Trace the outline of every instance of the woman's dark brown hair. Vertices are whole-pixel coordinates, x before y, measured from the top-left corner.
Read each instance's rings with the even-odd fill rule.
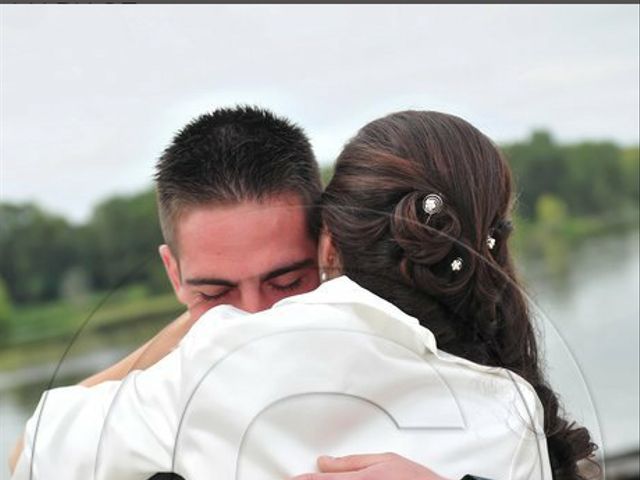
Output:
[[[577,463],[592,456],[595,448],[586,429],[561,417],[557,396],[546,383],[540,367],[535,335],[526,299],[517,280],[507,241],[511,230],[510,216],[513,188],[510,170],[506,161],[492,141],[467,122],[457,117],[437,112],[405,111],[386,116],[365,126],[347,144],[338,158],[334,176],[323,196],[323,219],[340,257],[343,273],[359,284],[414,316],[434,333],[441,349],[481,364],[506,368],[525,378],[535,389],[545,410],[545,428],[554,479],[581,479]],[[424,197],[434,192],[444,200],[441,212],[429,216],[423,209]],[[451,267],[452,260],[462,258],[462,268],[455,272]],[[492,250],[487,241],[489,235],[496,240]]]

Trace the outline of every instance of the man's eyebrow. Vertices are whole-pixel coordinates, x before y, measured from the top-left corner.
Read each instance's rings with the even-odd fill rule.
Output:
[[[195,286],[208,285],[217,286],[236,287],[237,284],[228,280],[215,278],[194,278],[185,280],[185,283],[189,285]]]
[[[266,281],[287,273],[309,267],[315,265],[315,260],[311,258],[301,260],[279,268],[261,276],[260,279],[262,281]]]
[[[260,276],[260,281],[266,281],[290,272],[315,265],[315,259],[309,258],[286,265]],[[186,279],[185,283],[192,286],[210,285],[214,286],[237,287],[237,283],[224,279],[218,278],[196,277],[197,278]]]

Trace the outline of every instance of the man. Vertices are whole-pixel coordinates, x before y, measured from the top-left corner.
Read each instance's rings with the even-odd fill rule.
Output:
[[[266,309],[282,298],[316,289],[319,283],[316,261],[316,245],[318,226],[316,208],[322,189],[318,166],[308,139],[299,127],[262,109],[242,107],[230,109],[220,109],[195,119],[177,134],[155,167],[159,217],[165,242],[159,250],[169,278],[179,301],[187,307],[188,313],[175,320],[155,337],[119,363],[81,382],[87,388],[106,381],[123,379],[132,369],[153,365],[175,347],[184,335],[206,310],[220,304],[230,304],[250,313]],[[21,441],[10,458],[11,469],[15,468],[21,449]]]

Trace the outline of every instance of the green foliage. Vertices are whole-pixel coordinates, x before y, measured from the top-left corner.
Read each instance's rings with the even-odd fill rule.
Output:
[[[158,246],[163,243],[156,210],[155,191],[150,190],[133,196],[112,198],[97,206],[89,223],[82,230],[83,244],[82,257],[95,289],[109,289],[121,284],[144,283],[154,292],[167,292],[169,284],[164,281],[164,271],[157,252]]]
[[[536,203],[536,217],[541,226],[555,228],[562,226],[567,219],[567,207],[564,201],[551,194],[543,194],[538,199]]]
[[[334,171],[334,164],[329,164],[331,165],[323,165],[320,170],[322,182],[323,186],[326,187],[331,179],[333,175]]]
[[[4,338],[9,331],[11,324],[12,307],[8,292],[5,286],[4,280],[0,277],[0,336]]]
[[[18,304],[49,301],[61,297],[80,299],[88,292],[94,290],[108,290],[117,286],[135,283],[144,284],[150,293],[164,293],[170,291],[170,286],[165,277],[164,269],[157,253],[157,246],[163,243],[156,212],[155,193],[151,190],[133,196],[112,198],[97,206],[90,221],[83,226],[72,226],[62,218],[48,213],[31,204],[0,204],[0,275],[5,279],[12,299]]]
[[[538,131],[527,141],[508,145],[504,148],[513,170],[517,187],[519,214],[528,219],[535,218],[538,199],[545,195],[551,194],[565,203],[571,217],[604,215],[615,218],[616,212],[631,205],[637,208],[639,192],[638,186],[639,164],[637,147],[622,149],[610,142],[585,142],[569,145],[558,145],[547,132]]]
[[[566,173],[566,165],[562,161],[561,154],[550,134],[542,131],[536,131],[528,142],[513,144],[505,149],[510,160],[518,188],[518,212],[525,217],[533,217],[537,197],[546,192],[557,193],[562,189],[562,180]]]
[[[78,267],[71,267],[65,274],[62,280],[60,288],[60,297],[71,302],[71,303],[82,304],[85,302],[90,291],[90,282],[85,269]]]
[[[563,148],[563,160],[567,166],[567,180],[563,186],[565,197],[574,215],[581,215],[590,214],[594,212],[601,213],[614,210],[624,204],[624,192],[621,185],[620,162],[621,152],[618,147],[610,143],[582,143]]]
[[[621,185],[624,191],[628,193],[631,197],[635,199],[636,203],[640,197],[640,149],[637,147],[633,148],[627,148],[622,151],[619,161],[619,174],[621,177]]]
[[[57,297],[59,293],[59,286],[66,270],[78,260],[79,245],[75,229],[63,218],[49,214],[32,204],[13,205],[9,204],[0,204],[0,276],[4,278],[11,297],[16,303],[49,300]]]
[[[97,306],[102,305],[89,320],[88,329],[101,328],[111,325],[142,320],[150,316],[163,318],[168,322],[184,310],[173,294],[167,294],[149,297],[139,285],[121,288],[114,292],[95,292],[87,297],[83,303],[77,303],[64,300],[58,300],[34,305],[16,306],[13,310],[13,323],[15,327],[13,333],[13,340],[17,342],[32,341],[41,338],[49,338],[53,336],[64,336],[68,338],[76,332],[89,317]]]

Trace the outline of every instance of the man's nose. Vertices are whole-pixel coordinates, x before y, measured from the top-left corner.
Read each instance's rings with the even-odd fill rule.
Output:
[[[262,294],[261,290],[258,288],[251,288],[243,292],[242,297],[242,304],[240,308],[250,313],[255,313],[266,309],[270,307],[267,296]]]

